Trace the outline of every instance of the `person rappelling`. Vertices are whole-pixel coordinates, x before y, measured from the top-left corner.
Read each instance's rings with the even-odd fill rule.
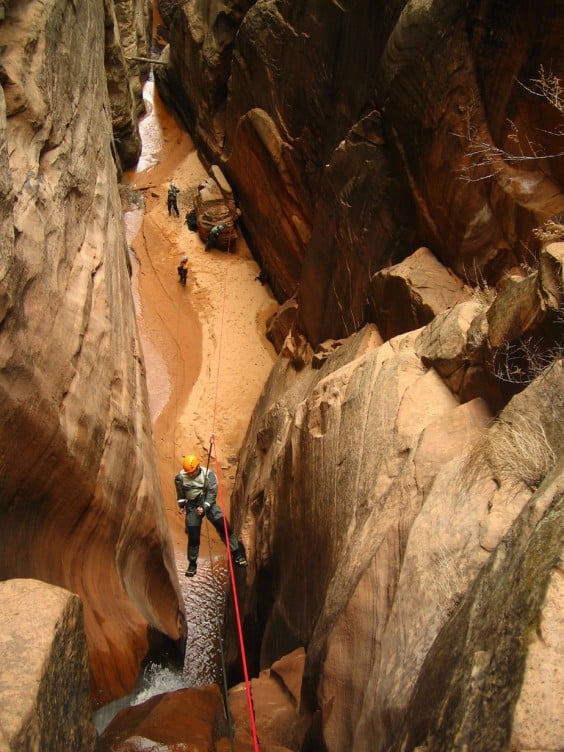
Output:
[[[202,467],[197,457],[192,454],[184,456],[181,470],[175,477],[175,485],[179,510],[185,512],[185,531],[188,537],[187,553],[188,567],[185,573],[185,577],[193,577],[197,571],[197,562],[199,551],[202,520],[205,515],[215,528],[221,539],[225,543],[225,528],[227,528],[230,550],[233,563],[242,567],[247,566],[247,561],[240,549],[237,538],[230,528],[229,523],[224,517],[221,509],[216,502],[218,485],[216,473],[211,469]]]

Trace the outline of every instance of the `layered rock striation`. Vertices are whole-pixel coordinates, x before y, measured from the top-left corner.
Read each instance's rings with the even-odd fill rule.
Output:
[[[144,368],[130,286],[130,264],[124,234],[116,165],[112,151],[112,111],[122,106],[109,98],[106,76],[109,47],[116,48],[118,8],[112,3],[50,1],[7,4],[0,26],[0,249],[0,578],[34,578],[66,588],[81,597],[92,672],[92,695],[98,705],[132,690],[147,647],[147,624],[176,640],[184,634],[184,617],[164,512],[149,416]],[[130,4],[126,12],[133,31],[135,19],[145,18],[146,3]]]
[[[500,4],[496,2],[386,2],[326,3],[313,0],[298,4],[260,0],[254,3],[163,2],[159,5],[170,32],[169,68],[157,72],[162,93],[181,115],[209,161],[221,162],[236,192],[249,242],[271,278],[273,289],[281,301],[298,292],[301,328],[315,346],[327,338],[347,336],[374,319],[366,301],[370,280],[381,269],[426,246],[464,281],[497,283],[508,268],[533,261],[540,245],[532,230],[563,211],[559,107],[544,86],[551,73],[562,75],[562,2]]]
[[[255,674],[302,645],[306,654],[298,734],[288,746],[305,750],[444,750],[561,749],[564,734],[555,699],[561,695],[563,647],[555,604],[561,601],[563,322],[564,285],[561,243],[564,202],[561,150],[563,57],[562,2],[336,2],[159,2],[171,38],[158,86],[183,119],[208,161],[219,163],[233,185],[249,242],[283,307],[269,325],[280,356],[254,412],[240,459],[232,509],[251,563],[242,595],[248,655]],[[231,641],[233,676],[237,676],[237,649]]]
[[[564,649],[557,603],[562,603],[560,562],[563,542],[564,374],[561,357],[510,401],[497,417],[482,397],[464,398],[465,376],[484,309],[472,300],[455,306],[425,327],[384,341],[370,324],[329,353],[319,368],[303,363],[297,371],[291,359],[282,352],[255,410],[241,457],[234,495],[236,518],[251,563],[243,592],[247,654],[255,673],[302,644],[307,650],[300,712],[306,732],[296,749],[359,750],[453,750],[560,749],[564,733],[558,708],[564,676],[560,667]]]

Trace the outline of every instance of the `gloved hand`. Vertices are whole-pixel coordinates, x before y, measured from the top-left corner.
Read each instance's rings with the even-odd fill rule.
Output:
[[[177,499],[177,503],[179,507],[181,510],[184,509],[186,502],[186,500],[184,499]]]
[[[210,502],[206,501],[203,504],[204,509],[207,511],[209,510],[211,506]]]

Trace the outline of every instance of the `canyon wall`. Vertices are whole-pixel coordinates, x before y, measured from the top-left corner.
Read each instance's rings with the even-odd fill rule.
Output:
[[[563,2],[446,1],[342,2],[259,0],[253,3],[161,0],[159,5],[171,41],[157,75],[162,94],[186,124],[207,160],[223,166],[242,210],[242,228],[282,307],[270,330],[280,354],[252,418],[240,458],[231,510],[250,562],[245,582],[239,577],[248,657],[254,676],[299,647],[306,649],[303,689],[284,744],[304,752],[324,750],[561,750],[564,740],[558,702],[563,690],[562,577],[564,274],[562,238],[562,152]],[[233,679],[241,679],[234,628],[228,635]]]
[[[163,2],[159,3],[170,34],[169,68],[157,71],[162,93],[184,120],[208,160],[220,162],[235,188],[247,236],[280,301],[298,294],[300,325],[312,343],[350,334],[379,314],[367,302],[370,279],[379,269],[404,258],[424,244],[465,281],[497,283],[508,269],[534,263],[540,245],[532,230],[564,210],[561,160],[544,158],[561,152],[558,110],[535,82],[541,74],[562,71],[563,1],[505,3],[486,0],[424,3],[419,1],[328,3],[312,0],[296,3],[261,0],[255,3]]]
[[[457,305],[425,327],[384,341],[372,324],[343,341],[317,368],[308,362],[297,370],[290,356],[282,352],[257,406],[241,456],[233,503],[250,564],[245,583],[240,584],[248,657],[254,674],[299,646],[306,646],[306,659],[300,711],[308,730],[297,750],[494,750],[559,749],[563,736],[559,705],[564,675],[560,667],[564,650],[559,613],[563,599],[561,565],[564,489],[564,438],[562,430],[564,377],[561,361],[509,402],[496,421],[486,402],[478,397],[464,402],[437,369],[454,373],[472,349],[482,307],[473,301]]]
[[[33,578],[65,588],[81,597],[91,666],[93,702],[98,705],[129,692],[136,683],[141,662],[147,651],[147,624],[177,640],[184,634],[184,616],[164,511],[151,432],[144,369],[130,285],[130,268],[117,181],[122,162],[114,146],[112,126],[121,134],[137,134],[130,148],[122,152],[125,163],[138,152],[137,120],[142,79],[134,65],[130,70],[126,60],[137,44],[143,54],[150,38],[148,2],[6,2],[0,33],[0,579]],[[120,80],[119,92],[105,81],[110,67]]]

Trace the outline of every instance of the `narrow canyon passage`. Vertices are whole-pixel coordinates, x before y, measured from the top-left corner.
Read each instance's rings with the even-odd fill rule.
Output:
[[[186,541],[183,516],[178,514],[173,479],[185,453],[195,453],[205,464],[213,432],[215,451],[210,466],[219,471],[221,490],[218,499],[229,513],[229,498],[235,476],[238,452],[253,408],[275,358],[274,350],[264,335],[266,321],[277,305],[269,290],[255,279],[259,271],[242,236],[237,240],[235,253],[207,252],[197,233],[190,232],[183,220],[198,184],[207,174],[188,135],[182,131],[162,103],[152,81],[147,82],[144,92],[147,114],[139,124],[144,148],[136,170],[126,175],[123,191],[126,234],[131,253],[133,291],[145,361],[150,408],[166,512],[176,556],[179,580],[186,605],[188,633],[184,680],[187,687],[218,681],[218,620],[221,613],[221,596],[227,580],[225,549],[208,522],[203,524],[198,573],[194,579],[186,580]],[[166,197],[171,179],[178,185],[180,218],[168,215]],[[179,284],[176,267],[184,253],[191,260],[187,286]]]

